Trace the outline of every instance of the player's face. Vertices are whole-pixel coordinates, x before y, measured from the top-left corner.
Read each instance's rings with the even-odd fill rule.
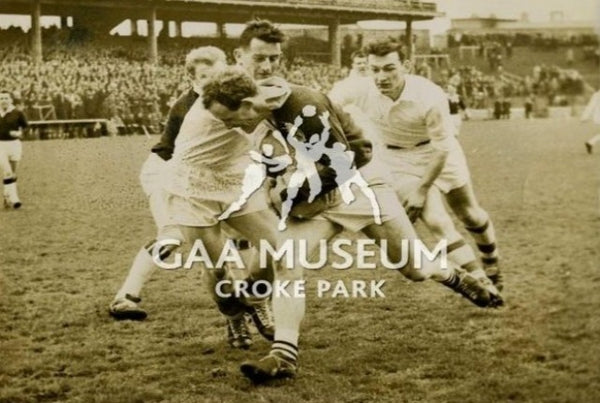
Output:
[[[400,60],[397,52],[391,52],[384,56],[368,55],[368,62],[369,70],[373,77],[377,86],[381,93],[395,100],[399,97],[404,85],[404,76],[406,71]]]
[[[368,68],[367,62],[367,58],[365,57],[354,57],[352,65],[352,69],[361,75],[366,76],[368,73],[367,66]]]
[[[254,37],[246,48],[238,48],[234,53],[237,63],[247,71],[256,80],[268,78],[274,75],[280,64],[282,53],[280,43],[269,43]]]
[[[226,65],[224,62],[220,61],[215,62],[206,60],[207,61],[199,61],[195,64],[194,69],[194,74],[192,78],[194,85],[201,86],[211,77],[217,72],[223,69]]]
[[[263,107],[258,107],[251,102],[244,101],[238,110],[233,111],[215,100],[208,109],[214,116],[222,121],[227,128],[240,128],[248,133],[254,131],[260,122],[265,119],[269,112],[269,110]]]
[[[12,103],[12,98],[10,94],[8,93],[0,93],[0,108],[5,109],[7,109]]]

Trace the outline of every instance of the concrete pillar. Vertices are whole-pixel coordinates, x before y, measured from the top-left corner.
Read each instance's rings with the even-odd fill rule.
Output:
[[[174,38],[178,38],[181,37],[181,22],[179,21],[172,21],[174,29],[173,30],[173,36]]]
[[[68,17],[63,15],[61,15],[60,18],[60,27],[62,28],[66,28],[68,25]]]
[[[152,6],[147,24],[148,28],[147,30],[148,34],[149,54],[149,62],[156,65],[158,62],[158,53],[156,31],[156,6]]]
[[[406,28],[405,32],[406,40],[406,47],[407,51],[406,58],[408,60],[412,60],[413,56],[413,48],[412,19],[408,18],[406,21]]]
[[[184,21],[178,21],[176,25],[178,26],[178,30],[175,31],[179,33],[179,37],[182,37],[183,35],[183,25]]]
[[[225,24],[224,22],[218,22],[216,23],[217,29],[217,37],[221,39],[223,39],[227,37],[226,31]]]
[[[331,58],[331,62],[334,66],[341,67],[341,54],[340,31],[340,23],[339,18],[334,18],[329,24],[329,29],[328,27],[330,50]]]
[[[138,35],[137,20],[138,19],[130,19],[130,22],[131,36],[136,36]]]
[[[31,55],[33,59],[34,63],[38,64],[42,62],[42,44],[41,19],[41,7],[40,0],[34,0],[32,12],[31,17]]]

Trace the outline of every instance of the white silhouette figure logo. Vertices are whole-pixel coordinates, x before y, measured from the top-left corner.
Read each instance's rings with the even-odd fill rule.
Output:
[[[329,167],[335,171],[335,181],[344,202],[348,205],[356,199],[351,189],[351,184],[356,184],[363,193],[369,200],[373,210],[375,224],[381,224],[380,208],[375,195],[354,164],[354,152],[346,149],[346,145],[339,142],[334,142],[331,148],[326,146],[330,136],[329,112],[325,111],[319,116],[323,129],[320,134],[314,133],[306,143],[295,137],[300,133],[299,129],[304,121],[303,117],[312,117],[316,115],[316,108],[312,105],[308,105],[303,108],[301,115],[294,120],[294,124],[287,126],[288,133],[287,141],[295,150],[296,169],[289,177],[285,199],[282,203],[280,220],[278,226],[279,231],[284,231],[287,227],[286,223],[294,201],[305,181],[307,181],[309,189],[308,203],[312,203],[322,190],[322,183],[315,164],[325,155],[331,160]],[[246,168],[242,188],[242,194],[218,219],[223,220],[242,208],[252,194],[261,187],[267,176],[267,171],[273,173],[282,171],[292,164],[292,159],[289,154],[289,150],[280,132],[274,130],[273,135],[283,146],[287,154],[273,157],[273,146],[269,144],[262,144],[262,155],[254,151],[250,151],[250,156],[255,163]]]
[[[248,166],[245,170],[242,186],[242,193],[239,198],[228,207],[218,218],[218,220],[224,220],[230,217],[231,214],[242,209],[251,195],[261,187],[267,177],[267,172],[276,173],[285,169],[294,162],[289,154],[289,150],[282,135],[279,131],[273,131],[272,136],[282,144],[287,153],[273,158],[274,146],[270,144],[262,144],[262,155],[252,149],[249,153],[249,157],[255,162]]]

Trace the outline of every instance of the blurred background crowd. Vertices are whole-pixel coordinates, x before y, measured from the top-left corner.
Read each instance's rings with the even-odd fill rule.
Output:
[[[25,111],[30,120],[59,119],[109,119],[120,133],[154,133],[159,132],[170,106],[188,86],[183,67],[184,55],[194,47],[210,44],[222,47],[229,55],[237,42],[229,38],[159,38],[160,62],[158,66],[146,63],[147,42],[145,37],[124,37],[88,38],[85,33],[68,28],[49,27],[44,29],[44,62],[38,66],[32,63],[28,54],[28,36],[19,28],[0,29],[0,87],[13,92],[16,104]],[[541,97],[550,105],[566,105],[572,97],[583,93],[586,85],[582,76],[568,58],[560,65],[536,64],[522,75],[508,73],[504,67],[505,61],[513,57],[513,47],[536,44],[535,38],[463,35],[459,42],[450,39],[450,47],[465,44],[481,46],[476,61],[453,60],[458,63],[442,65],[438,63],[422,62],[415,65],[414,72],[427,76],[442,86],[453,85],[469,107],[479,109],[492,108],[499,99],[513,98],[513,104],[522,104],[532,97]],[[293,83],[305,85],[327,92],[335,82],[348,75],[348,67],[341,68],[305,57],[301,45],[286,49],[286,59],[279,73]],[[598,48],[587,38],[578,38],[564,45],[577,46],[578,57],[583,59],[588,51],[587,47]],[[349,62],[349,52],[357,49],[342,50]]]

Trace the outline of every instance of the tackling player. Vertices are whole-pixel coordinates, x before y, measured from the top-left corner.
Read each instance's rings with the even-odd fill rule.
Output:
[[[345,93],[332,94],[334,100],[342,105],[351,104],[361,109],[376,127],[379,138],[381,159],[392,169],[395,189],[402,200],[411,220],[421,217],[437,239],[448,240],[448,257],[484,281],[486,275],[499,287],[503,286],[498,264],[498,253],[494,228],[487,212],[481,208],[474,194],[466,161],[461,147],[455,137],[455,127],[450,116],[447,96],[441,88],[425,78],[406,73],[404,56],[396,43],[385,40],[370,44],[366,49],[370,69],[376,84],[368,83]],[[482,262],[486,270],[484,273],[472,250],[455,227],[444,205],[440,192],[443,193],[448,204],[473,237],[482,255]]]
[[[175,142],[185,117],[198,98],[207,79],[226,66],[226,57],[223,51],[213,46],[196,48],[187,54],[185,64],[186,71],[193,86],[177,100],[169,112],[165,130],[159,142],[153,148],[142,168],[140,179],[144,192],[148,198],[152,215],[157,226],[160,238],[184,239],[177,228],[169,223],[163,194],[161,177],[167,161],[171,159],[174,149]],[[126,279],[109,308],[110,315],[117,319],[144,320],[148,314],[139,306],[141,289],[157,268],[151,255],[157,240],[153,239],[141,248],[134,260]],[[234,347],[246,348],[251,344],[250,332],[242,314],[232,318],[228,317],[227,327],[229,343]],[[270,310],[264,301],[247,308],[258,329],[269,337],[273,331],[270,322]],[[165,253],[174,252],[166,249]]]

